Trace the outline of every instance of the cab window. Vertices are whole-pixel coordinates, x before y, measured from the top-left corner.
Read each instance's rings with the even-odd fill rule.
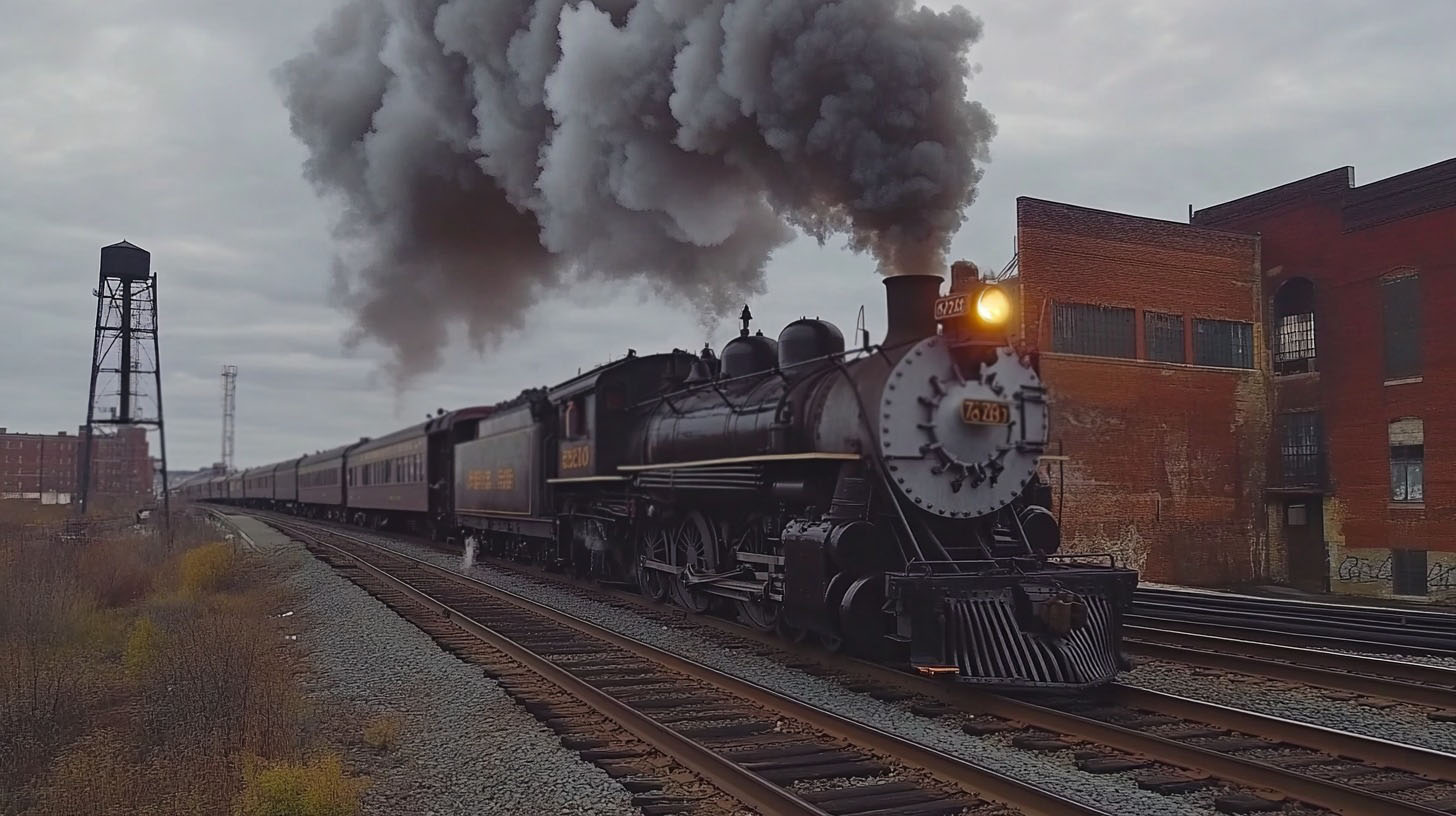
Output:
[[[581,396],[568,401],[563,407],[563,413],[562,422],[566,439],[580,439],[587,435],[586,430],[587,426],[585,404],[585,397]]]

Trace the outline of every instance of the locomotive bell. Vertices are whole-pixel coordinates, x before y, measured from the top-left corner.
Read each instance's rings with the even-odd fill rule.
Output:
[[[716,378],[719,370],[719,361],[709,345],[705,344],[700,354],[692,365],[685,384],[692,385],[709,382]]]

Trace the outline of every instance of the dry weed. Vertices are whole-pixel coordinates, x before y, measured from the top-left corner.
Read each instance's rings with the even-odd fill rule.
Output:
[[[366,744],[376,750],[388,752],[396,748],[403,724],[401,718],[397,715],[391,713],[376,716],[370,719],[365,725],[363,731],[363,738]]]
[[[84,556],[78,563],[78,579],[82,587],[90,592],[100,604],[110,607],[121,607],[140,601],[150,590],[156,561],[146,539],[129,537],[98,541],[85,548]]]

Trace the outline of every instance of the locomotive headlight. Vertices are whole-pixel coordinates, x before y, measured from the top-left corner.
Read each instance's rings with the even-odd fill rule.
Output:
[[[1011,302],[1005,291],[998,287],[988,286],[980,292],[976,300],[976,312],[981,321],[987,324],[998,325],[1005,323],[1010,318],[1011,308]]]

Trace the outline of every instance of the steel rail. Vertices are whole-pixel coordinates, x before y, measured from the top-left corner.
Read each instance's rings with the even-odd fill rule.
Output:
[[[1134,596],[1134,604],[1172,604],[1185,608],[1205,610],[1231,610],[1327,621],[1364,621],[1384,623],[1411,624],[1456,632],[1456,613],[1447,609],[1394,606],[1377,606],[1354,603],[1343,603],[1295,598],[1279,598],[1214,592],[1170,589],[1143,586],[1137,589]]]
[[[1445,781],[1456,781],[1456,755],[1436,750],[1223,705],[1130,685],[1114,684],[1107,690],[1116,703],[1130,707],[1154,710],[1180,717],[1297,745],[1317,751]]]
[[[1434,630],[1396,622],[1335,621],[1309,618],[1293,615],[1281,615],[1276,612],[1247,612],[1235,609],[1187,608],[1168,603],[1136,603],[1128,610],[1128,617],[1145,617],[1173,621],[1235,626],[1290,635],[1313,636],[1329,638],[1354,638],[1384,644],[1385,650],[1448,650],[1456,639],[1456,633],[1444,630]]]
[[[567,693],[581,700],[651,746],[678,761],[745,805],[765,812],[795,816],[831,816],[827,812],[762,777],[735,764],[723,756],[659,723],[571,674],[554,663],[437,599],[354,552],[329,542],[296,526],[275,522],[270,522],[317,546],[324,547],[347,558],[372,575],[447,619],[457,626],[508,655],[514,660]],[[361,542],[360,546],[374,547]]]
[[[813,706],[744,679],[738,678],[511,592],[346,533],[325,529],[321,532],[408,562],[411,566],[514,605],[690,677],[779,712],[864,749],[888,755],[1031,816],[1112,816],[1100,809],[991,769]],[[488,641],[568,692],[590,703],[630,732],[706,777],[748,805],[776,814],[822,814],[821,810],[750,771],[741,768],[697,742],[677,734],[582,681],[484,625],[433,598],[349,550],[327,542],[297,523],[269,518],[270,523],[341,554],[473,634]]]
[[[1456,642],[1449,648],[1430,646],[1395,644],[1378,641],[1356,639],[1352,637],[1290,632],[1260,628],[1240,619],[1230,623],[1219,623],[1153,616],[1131,612],[1123,616],[1124,630],[1140,627],[1177,630],[1191,633],[1245,640],[1254,640],[1283,645],[1378,653],[1420,655],[1456,659]]]
[[[1384,698],[1414,705],[1442,708],[1456,707],[1456,670],[1424,664],[1415,664],[1394,660],[1175,631],[1140,627],[1124,627],[1124,646],[1131,651],[1148,657]]]
[[[1305,803],[1350,816],[1437,816],[1441,811],[1304,774],[1253,759],[1220,752],[1025,701],[991,695],[981,705],[983,712],[1038,728],[1095,742],[1127,753],[1141,755],[1184,768],[1206,772],[1221,779],[1243,785],[1277,791]],[[1439,769],[1438,778],[1450,777],[1456,766],[1456,756],[1415,748],[1173,696],[1115,684],[1107,689],[1118,704],[1163,711],[1172,715],[1272,738],[1364,760],[1429,774]]]

